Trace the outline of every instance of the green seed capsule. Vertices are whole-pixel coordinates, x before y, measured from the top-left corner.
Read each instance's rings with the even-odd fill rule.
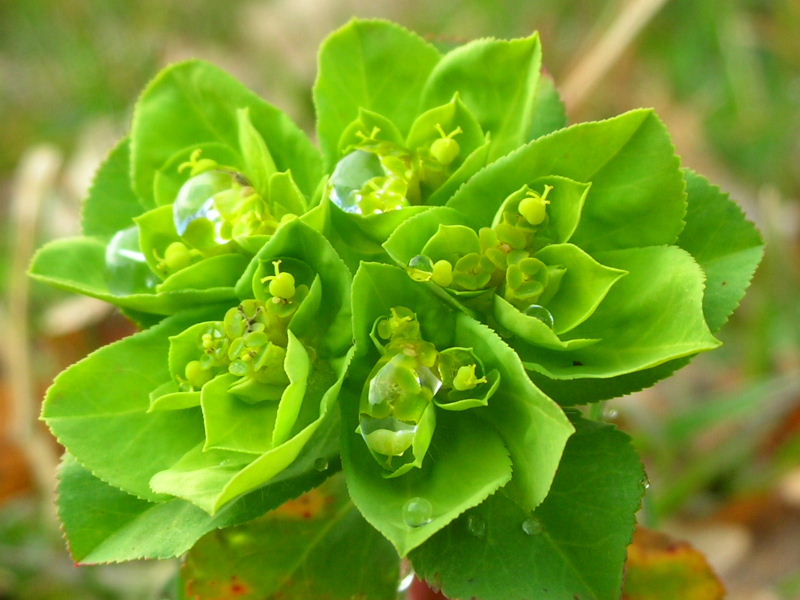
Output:
[[[191,263],[191,255],[187,246],[180,242],[173,242],[165,249],[164,258],[164,262],[169,272],[175,272],[184,268]]]
[[[295,294],[295,278],[289,272],[283,272],[276,275],[269,283],[269,292],[272,296],[284,299],[291,299]]]
[[[487,381],[485,377],[477,378],[475,372],[476,368],[475,364],[460,366],[452,382],[453,388],[457,391],[465,391],[473,389],[479,384]]]
[[[456,140],[447,137],[435,140],[431,145],[430,152],[434,159],[443,165],[449,165],[457,158],[460,152],[460,146]]]
[[[449,287],[453,280],[453,267],[451,263],[445,260],[440,260],[433,264],[433,267],[431,279],[437,284],[443,287]]]
[[[186,378],[193,388],[200,388],[212,378],[212,373],[204,368],[200,361],[195,360],[190,362],[186,365],[184,373]]]
[[[547,215],[546,208],[550,202],[546,199],[553,187],[545,184],[544,194],[540,194],[533,192],[528,192],[530,195],[519,202],[518,211],[530,225],[540,225],[545,219]]]

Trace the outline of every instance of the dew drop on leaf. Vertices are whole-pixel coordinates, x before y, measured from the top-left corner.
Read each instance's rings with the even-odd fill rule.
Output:
[[[138,227],[134,226],[117,232],[110,241],[106,249],[105,259],[106,265],[106,280],[110,291],[117,295],[124,295],[152,289],[156,281],[147,264],[145,257],[140,248]]]
[[[486,522],[480,515],[472,514],[467,517],[467,528],[470,534],[481,539],[485,536],[487,527]]]
[[[337,164],[330,178],[330,189],[329,196],[330,200],[345,212],[356,214],[363,214],[359,201],[359,193],[364,184],[371,179],[385,174],[378,158],[374,153],[357,150],[342,158]]]
[[[425,498],[419,497],[414,497],[406,502],[403,507],[403,521],[410,527],[421,527],[431,522],[433,509],[431,502]]]
[[[434,263],[430,257],[423,255],[418,255],[410,259],[408,266],[409,274],[412,279],[419,281],[427,281],[431,279],[434,268]]]
[[[190,178],[180,189],[173,206],[173,219],[178,234],[182,236],[187,233],[189,227],[192,223],[201,219],[205,219],[213,223],[215,235],[219,238],[221,229],[224,221],[214,202],[214,196],[218,193],[231,188],[233,180],[231,174],[220,171],[210,171]],[[225,243],[226,239],[216,239],[216,243]]]
[[[535,535],[541,533],[542,529],[542,525],[538,519],[534,517],[529,517],[522,522],[522,528],[523,532],[527,535]]]
[[[323,457],[318,457],[314,462],[314,469],[317,471],[322,472],[328,469],[329,464],[327,458]]]
[[[554,326],[554,317],[547,308],[537,304],[531,304],[524,310],[524,314],[535,318],[541,321],[551,328]]]

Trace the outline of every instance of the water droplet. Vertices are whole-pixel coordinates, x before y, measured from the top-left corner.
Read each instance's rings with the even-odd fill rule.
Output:
[[[524,314],[535,318],[541,321],[551,328],[554,326],[554,318],[550,311],[541,305],[532,304],[524,310]]]
[[[421,527],[431,522],[433,509],[432,504],[427,499],[420,497],[416,497],[407,501],[403,507],[403,521],[410,527]]]
[[[368,415],[360,415],[360,427],[362,436],[370,449],[375,452],[387,456],[401,456],[412,446],[417,430],[416,424],[405,422],[392,417],[382,418],[375,418]]]
[[[217,193],[230,189],[233,184],[233,176],[229,173],[221,171],[210,171],[190,178],[180,189],[173,206],[173,219],[178,234],[182,236],[203,237],[208,224],[211,224],[210,232],[214,243],[221,244],[229,241],[222,236],[224,221],[214,201],[214,197]],[[195,223],[192,229],[197,231],[190,231],[190,226]]]
[[[404,577],[400,582],[397,591],[401,593],[409,590],[413,582],[415,574],[411,572]]]
[[[428,281],[431,279],[434,268],[434,263],[430,257],[423,255],[417,255],[410,260],[408,264],[408,271],[411,278],[417,281]]]
[[[152,289],[157,281],[147,264],[145,256],[141,251],[139,243],[139,228],[135,226],[117,232],[112,238],[107,246],[105,255],[106,269],[106,278],[109,289],[113,294],[123,295]]]
[[[619,416],[619,410],[612,408],[606,408],[603,415],[604,419],[612,421],[616,420]]]
[[[314,462],[314,469],[320,472],[327,470],[329,465],[327,457],[318,457]]]
[[[467,528],[470,534],[480,538],[485,536],[487,527],[486,522],[480,515],[474,514],[470,514],[467,518]]]
[[[645,474],[641,480],[641,484],[644,488],[646,490],[650,488],[650,481],[647,475]]]
[[[330,189],[329,196],[332,202],[344,211],[355,214],[364,214],[360,205],[360,192],[365,183],[373,178],[385,175],[379,159],[374,153],[357,150],[342,158],[337,164],[329,180]]]
[[[533,517],[529,517],[523,521],[522,526],[523,532],[527,535],[535,535],[541,533],[542,529],[542,524],[537,518]]]

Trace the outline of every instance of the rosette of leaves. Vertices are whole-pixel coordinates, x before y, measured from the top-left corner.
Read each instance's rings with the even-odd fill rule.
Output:
[[[469,181],[442,207],[434,208],[403,223],[384,245],[390,255],[408,270],[409,277],[423,282],[454,306],[492,326],[516,350],[534,381],[566,405],[613,397],[644,387],[675,369],[686,358],[720,345],[713,335],[739,301],[760,258],[762,245],[757,233],[730,202],[693,173],[682,171],[665,128],[651,110],[637,110],[606,121],[576,125],[539,138],[485,168]],[[709,207],[716,214],[726,214],[710,240],[699,232],[711,226]]]
[[[462,513],[502,487],[525,510],[530,511],[545,498],[572,426],[558,406],[530,382],[517,355],[491,330],[465,314],[455,312],[437,296],[407,277],[402,268],[376,263],[363,263],[353,281],[353,317],[356,353],[349,378],[347,399],[343,404],[343,462],[351,498],[367,520],[394,544],[401,556],[415,548]]]
[[[62,373],[49,390],[41,415],[61,443],[88,473],[130,500],[141,499],[145,513],[167,513],[166,505],[193,514],[207,527],[245,510],[251,518],[257,504],[264,513],[323,477],[329,464],[335,466],[339,433],[336,400],[350,357],[350,274],[324,238],[299,220],[284,225],[262,248],[235,287],[239,303],[212,306],[171,316],[149,329],[101,349]],[[196,527],[174,532],[168,543],[187,549],[203,532]],[[79,493],[67,477],[61,483],[61,494]],[[68,533],[75,525],[74,516],[62,514]],[[149,551],[167,542],[157,537]],[[99,503],[96,510],[114,510]],[[141,534],[140,530],[116,534]]]
[[[234,298],[233,287],[253,256],[285,220],[305,214],[322,175],[321,155],[288,117],[216,67],[196,60],[169,66],[148,85],[136,105],[130,137],[119,144],[98,171],[83,211],[83,237],[55,241],[41,249],[33,261],[32,274],[43,281],[114,303],[135,316],[144,313],[167,315],[192,306]]]
[[[321,46],[319,71],[314,88],[318,135],[329,174],[324,196],[330,201],[327,234],[354,270],[359,260],[386,259],[379,246],[401,221],[431,205],[442,205],[457,188],[484,165],[525,142],[565,125],[563,108],[550,79],[541,73],[541,49],[538,35],[512,40],[480,39],[443,53],[414,33],[385,21],[354,20],[333,34]]]

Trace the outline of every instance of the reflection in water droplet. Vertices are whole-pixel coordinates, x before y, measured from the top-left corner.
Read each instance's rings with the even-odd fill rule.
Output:
[[[541,533],[542,529],[541,522],[537,518],[533,517],[529,517],[523,521],[522,526],[523,532],[527,535],[535,535]]]
[[[411,572],[402,579],[399,584],[397,591],[401,593],[409,590],[413,582],[415,574]]]
[[[423,255],[418,255],[409,260],[408,266],[409,274],[413,280],[414,279],[418,281],[428,281],[431,279],[434,268],[434,263],[430,257]]]
[[[106,268],[106,280],[110,291],[117,295],[123,295],[151,290],[156,285],[156,279],[146,263],[145,257],[140,248],[138,227],[134,226],[117,232],[112,238],[106,248],[105,258]]]
[[[209,221],[213,228],[213,241],[218,244],[222,244],[228,241],[222,234],[224,221],[214,202],[215,195],[231,188],[234,181],[233,175],[223,171],[210,171],[190,178],[180,189],[173,206],[173,217],[175,226],[179,235],[184,236],[194,222],[198,222],[192,229],[205,228],[205,224],[201,224],[201,220]]]
[[[362,435],[366,443],[374,452],[387,456],[401,456],[412,446],[417,430],[417,424],[402,421],[392,417],[378,419],[367,415],[360,415],[360,427]]]
[[[410,527],[418,527],[423,526],[431,522],[433,509],[432,504],[427,499],[420,497],[416,497],[407,501],[403,507],[403,521]]]
[[[617,419],[619,416],[619,410],[611,408],[606,408],[603,415],[604,419],[612,421]]]
[[[360,150],[356,150],[342,158],[337,164],[330,178],[330,200],[344,211],[355,214],[364,214],[360,205],[360,191],[365,183],[371,179],[385,174],[377,155]]]
[[[524,314],[535,318],[541,321],[551,328],[554,326],[554,318],[550,311],[541,305],[532,304],[524,310]]]
[[[467,518],[467,528],[470,534],[480,538],[485,536],[487,527],[486,522],[480,515],[474,514],[470,514]]]
[[[314,469],[321,472],[327,470],[329,465],[327,458],[323,457],[318,457],[314,462]]]

